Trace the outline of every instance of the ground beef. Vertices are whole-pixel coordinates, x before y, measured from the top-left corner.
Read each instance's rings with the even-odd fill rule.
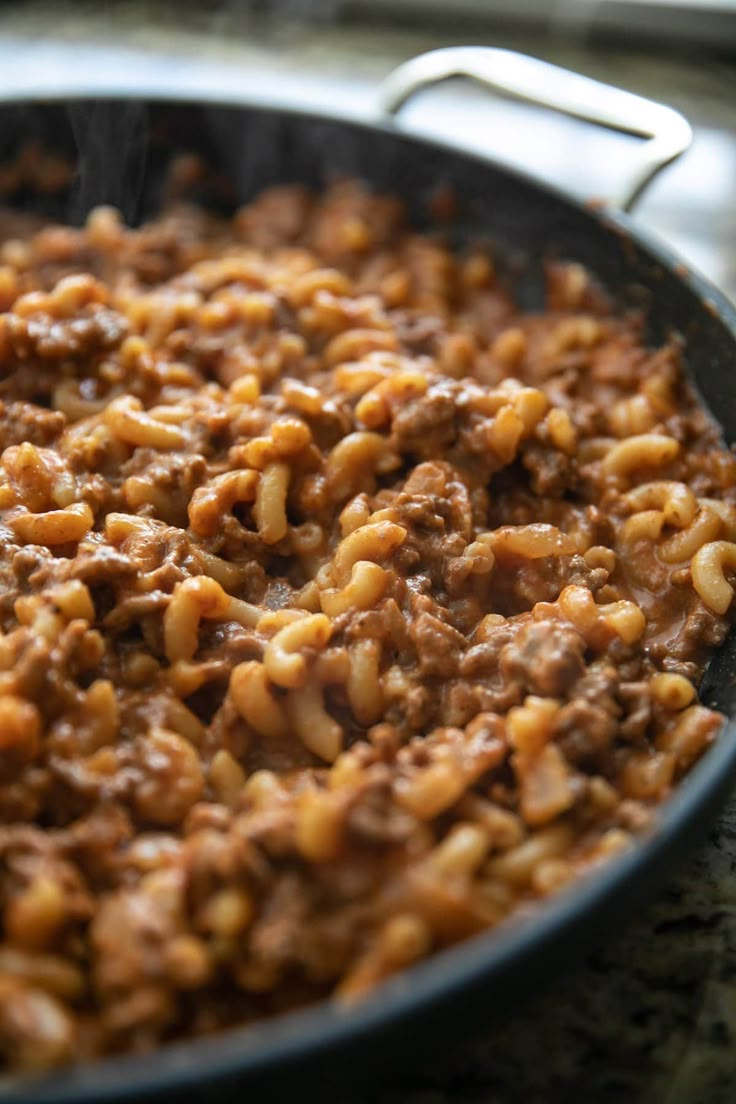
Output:
[[[11,402],[6,404],[0,399],[0,452],[10,446],[28,442],[35,445],[46,446],[52,443],[62,432],[68,419],[59,411],[46,409],[29,402]]]
[[[565,696],[585,671],[584,641],[577,631],[564,625],[557,626],[533,622],[523,628],[513,641],[503,649],[500,660],[501,673],[505,680],[520,683],[527,692],[549,697]]]
[[[598,705],[581,697],[574,700],[563,706],[554,723],[554,737],[568,761],[583,768],[600,770],[617,732],[617,717],[615,712],[603,705]]]
[[[430,459],[439,456],[453,440],[456,434],[456,404],[453,398],[453,387],[438,386],[433,388],[424,396],[399,409],[393,419],[393,430],[396,435],[401,450],[421,457]]]
[[[416,648],[416,653],[422,675],[447,678],[456,673],[465,644],[465,640],[461,633],[428,613],[421,613],[412,624],[410,633]]]
[[[13,1073],[139,1049],[244,1023],[327,997],[351,999],[436,949],[507,920],[630,844],[716,735],[720,717],[697,702],[697,683],[733,617],[707,585],[686,532],[687,559],[675,563],[680,529],[705,520],[709,543],[736,532],[736,462],[686,387],[675,343],[647,351],[640,317],[616,315],[579,266],[552,265],[548,309],[531,315],[515,306],[482,246],[459,255],[408,228],[399,202],[345,182],[314,198],[302,189],[274,188],[230,219],[180,205],[135,230],[103,208],[78,229],[4,215],[0,347],[0,1063]]]
[[[116,348],[129,329],[127,320],[117,312],[102,308],[86,316],[62,320],[40,313],[36,316],[19,317],[11,312],[4,316],[4,328],[0,336],[6,347],[4,364],[12,364],[16,359],[25,360],[32,359],[66,361],[90,357],[97,353]]]

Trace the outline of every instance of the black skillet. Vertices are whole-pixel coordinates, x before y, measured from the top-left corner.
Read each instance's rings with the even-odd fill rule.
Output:
[[[65,219],[81,218],[97,202],[115,202],[130,220],[143,218],[159,209],[171,158],[187,150],[202,155],[217,174],[198,198],[211,203],[243,202],[270,183],[299,181],[317,187],[336,174],[356,175],[405,198],[416,225],[427,224],[427,202],[440,186],[451,186],[458,200],[452,232],[458,242],[478,236],[494,241],[523,304],[541,307],[540,261],[546,257],[573,259],[589,267],[620,305],[646,308],[651,341],[660,341],[675,330],[685,338],[688,370],[729,441],[736,441],[736,311],[723,295],[646,236],[626,215],[598,206],[583,206],[557,191],[480,156],[398,132],[390,117],[416,89],[454,75],[463,75],[529,100],[647,139],[620,206],[628,208],[654,174],[688,146],[691,132],[684,119],[672,110],[507,51],[468,48],[437,51],[403,65],[383,87],[384,114],[374,125],[261,104],[235,104],[188,97],[186,93],[93,94],[73,92],[40,101],[0,104],[0,159],[7,160],[30,138],[76,158],[83,147],[78,174],[67,193],[48,195],[18,191],[13,203]],[[705,700],[729,716],[718,740],[669,800],[651,834],[607,867],[540,908],[535,915],[446,951],[384,985],[372,996],[349,1012],[327,1003],[248,1028],[231,1030],[211,1039],[173,1044],[149,1055],[106,1060],[36,1081],[10,1080],[0,1084],[0,1097],[8,1101],[99,1104],[143,1098],[204,1099],[280,1099],[285,1080],[308,1100],[336,1069],[359,1085],[367,1071],[401,1053],[406,1044],[443,1048],[449,1039],[498,1013],[598,942],[649,896],[691,844],[703,837],[736,780],[736,632],[710,665],[703,689]]]

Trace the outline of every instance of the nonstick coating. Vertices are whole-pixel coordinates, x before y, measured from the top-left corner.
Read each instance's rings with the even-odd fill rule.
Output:
[[[547,258],[573,259],[589,267],[620,306],[638,306],[647,312],[649,337],[656,343],[676,331],[686,340],[686,362],[692,379],[731,443],[736,437],[736,311],[718,291],[652,242],[625,216],[582,206],[558,192],[475,155],[378,126],[266,107],[149,99],[133,101],[116,97],[0,104],[0,162],[11,158],[29,138],[78,159],[79,171],[67,192],[53,195],[15,194],[13,204],[77,222],[97,203],[115,203],[132,222],[157,211],[165,197],[167,169],[174,155],[199,153],[214,170],[193,198],[225,208],[250,200],[260,189],[278,182],[301,182],[317,188],[336,176],[356,175],[405,199],[415,224],[427,225],[428,201],[447,186],[457,197],[457,215],[447,227],[455,241],[481,237],[495,243],[501,267],[524,307],[542,306],[541,260]],[[304,1096],[308,1085],[322,1085],[336,1070],[360,1084],[366,1070],[391,1060],[410,1041],[427,1047],[440,1035],[444,1043],[515,1002],[597,943],[652,893],[688,847],[702,837],[736,781],[736,632],[711,663],[702,691],[706,701],[730,717],[718,740],[667,803],[652,834],[602,870],[545,905],[531,917],[441,953],[391,981],[349,1012],[326,1004],[209,1039],[175,1044],[148,1056],[113,1059],[32,1082],[6,1082],[0,1090],[2,1100],[60,1104],[139,1100],[200,1090],[197,1100],[242,1097],[278,1099],[274,1091],[287,1080]]]

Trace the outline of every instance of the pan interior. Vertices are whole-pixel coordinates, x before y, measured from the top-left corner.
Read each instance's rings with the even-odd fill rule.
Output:
[[[547,188],[474,157],[382,129],[295,113],[201,103],[191,104],[108,99],[0,105],[0,164],[11,161],[29,141],[72,159],[78,168],[70,182],[58,191],[31,190],[21,182],[5,199],[12,205],[72,223],[82,222],[90,209],[103,202],[118,205],[127,221],[136,223],[159,211],[168,194],[171,161],[183,154],[197,153],[212,170],[187,194],[191,200],[226,210],[247,201],[269,184],[298,182],[317,188],[338,176],[360,176],[376,187],[402,196],[417,227],[428,224],[428,205],[441,187],[453,190],[457,213],[447,231],[457,243],[480,238],[491,242],[521,304],[528,309],[542,305],[541,261],[546,258],[575,259],[591,270],[621,307],[645,310],[651,342],[662,341],[675,330],[685,341],[687,368],[706,405],[714,413],[728,442],[736,441],[736,389],[731,381],[736,361],[736,312],[703,281],[683,271],[658,248],[649,249],[638,232],[633,238],[625,219],[594,213]],[[736,717],[736,634],[732,633],[709,667],[701,692],[706,704]]]

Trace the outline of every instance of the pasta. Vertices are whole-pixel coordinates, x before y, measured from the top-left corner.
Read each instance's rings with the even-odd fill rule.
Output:
[[[92,212],[84,228],[25,224],[0,249],[0,983],[0,1063],[27,1072],[203,1034],[329,996],[352,1001],[390,975],[447,945],[504,922],[632,845],[680,780],[716,737],[721,718],[697,698],[704,665],[733,622],[736,578],[736,462],[685,382],[677,342],[646,349],[640,317],[618,315],[581,265],[548,264],[546,309],[532,314],[515,305],[482,246],[453,254],[437,235],[408,228],[399,202],[347,181],[316,197],[294,188],[273,188],[228,219],[179,206],[134,230],[109,208]]]

